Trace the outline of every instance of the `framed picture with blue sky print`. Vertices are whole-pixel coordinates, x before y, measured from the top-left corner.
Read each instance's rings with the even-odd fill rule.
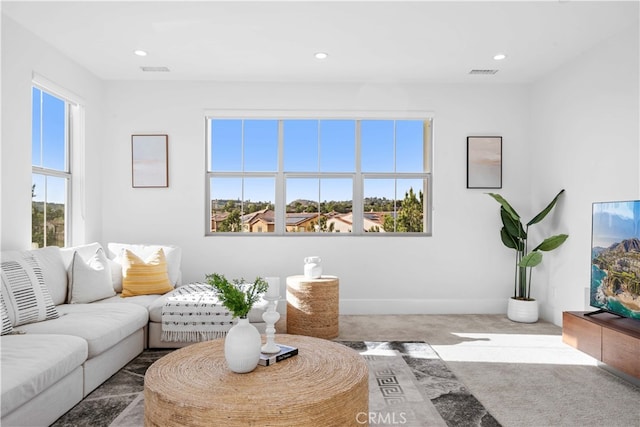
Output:
[[[491,189],[502,188],[502,137],[498,136],[469,136],[467,139],[467,189],[480,188]]]

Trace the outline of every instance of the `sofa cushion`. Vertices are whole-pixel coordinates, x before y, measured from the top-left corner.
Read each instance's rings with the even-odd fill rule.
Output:
[[[123,290],[121,296],[126,297],[138,295],[163,294],[173,290],[173,286],[170,281],[167,271],[167,264],[163,249],[159,248],[144,261],[129,250],[125,249],[123,255],[122,263],[123,279]]]
[[[44,279],[50,276],[42,271],[45,269],[63,267],[59,252],[55,250],[47,251],[40,250],[39,255],[48,254],[44,256],[36,257],[37,251],[8,251],[2,253],[1,268],[2,290],[3,296],[9,317],[15,326],[57,318],[58,314]],[[44,268],[40,267],[39,259],[43,259]],[[53,262],[57,256],[58,262]]]
[[[161,295],[157,295],[140,295],[123,298],[119,295],[101,300],[100,303],[129,303],[138,305],[148,310],[157,299],[164,297]]]
[[[112,285],[111,274],[111,269],[103,249],[99,248],[96,253],[87,260],[83,259],[78,252],[74,252],[73,259],[68,273],[69,279],[69,303],[89,303],[113,296],[115,292]]]
[[[86,341],[78,337],[62,335],[34,335],[26,334],[2,336],[0,342],[2,349],[0,355],[1,377],[1,414],[6,415],[51,386],[83,364],[88,354]]]
[[[167,264],[167,271],[171,282],[174,286],[178,285],[181,277],[181,263],[182,251],[180,247],[169,245],[155,245],[112,243],[108,243],[108,257],[118,264],[122,265],[123,250],[126,249],[143,259],[147,258],[161,248],[162,248],[166,258]],[[116,292],[122,292],[122,286],[121,277],[114,273],[113,277],[114,283],[114,288]]]
[[[57,307],[60,314],[59,318],[52,320],[15,327],[19,331],[24,331],[28,334],[62,334],[80,337],[87,341],[89,358],[95,357],[146,325],[148,321],[148,311],[143,307],[131,303],[111,304],[98,302],[89,304],[65,304]]]
[[[66,270],[70,268],[73,257],[76,252],[83,258],[81,259],[87,260],[97,253],[100,249],[104,250],[100,243],[95,242],[88,244],[68,247],[60,249],[61,256]]]

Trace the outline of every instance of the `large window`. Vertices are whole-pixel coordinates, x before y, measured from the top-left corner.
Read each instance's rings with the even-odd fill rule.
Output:
[[[300,233],[335,233],[357,235],[375,233],[423,235],[430,234],[431,142],[431,121],[429,117],[356,119],[350,118],[245,118],[227,117],[223,114],[213,114],[207,118],[207,234],[228,233],[269,233],[277,235]]]
[[[65,246],[69,235],[69,199],[71,175],[70,160],[70,103],[34,85],[32,90],[32,243],[33,247],[56,246]]]

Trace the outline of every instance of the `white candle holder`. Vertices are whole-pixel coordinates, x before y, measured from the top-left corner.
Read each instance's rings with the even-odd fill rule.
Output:
[[[266,324],[266,343],[261,348],[262,353],[277,353],[281,350],[279,346],[275,344],[275,324],[280,318],[280,314],[276,311],[277,304],[279,300],[279,296],[264,296],[263,298],[268,301],[267,310],[262,316],[262,317]]]

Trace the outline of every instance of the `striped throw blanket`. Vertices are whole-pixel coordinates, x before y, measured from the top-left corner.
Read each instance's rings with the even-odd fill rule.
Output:
[[[220,302],[211,286],[201,283],[195,283],[176,288],[169,296],[162,310],[162,341],[189,342],[199,342],[224,337],[229,329],[233,326],[232,315]]]

